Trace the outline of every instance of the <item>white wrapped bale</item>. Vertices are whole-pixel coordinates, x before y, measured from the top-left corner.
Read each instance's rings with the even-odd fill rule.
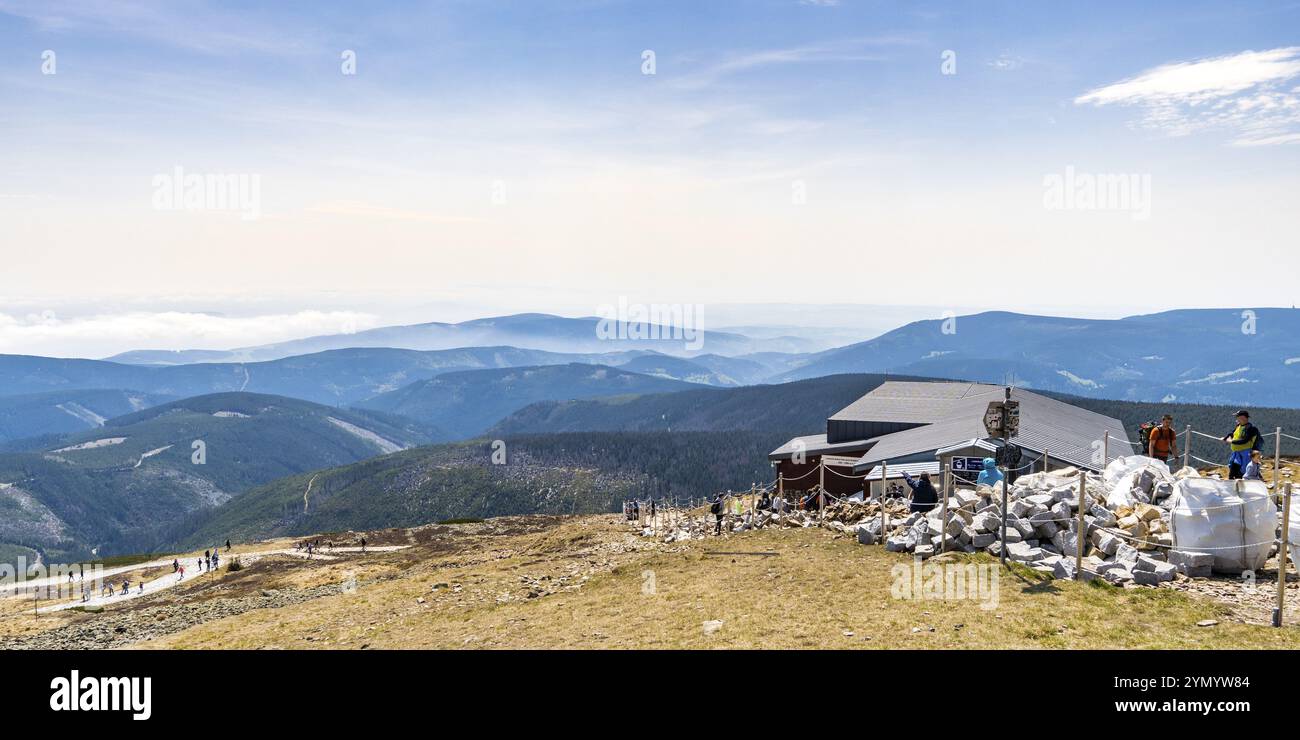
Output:
[[[1237,490],[1238,482],[1204,478],[1184,478],[1176,485],[1171,508],[1171,528],[1175,545],[1179,550],[1208,552],[1214,556],[1213,571],[1236,574],[1261,568],[1270,554],[1274,541],[1278,516],[1264,481],[1242,481],[1240,494]]]

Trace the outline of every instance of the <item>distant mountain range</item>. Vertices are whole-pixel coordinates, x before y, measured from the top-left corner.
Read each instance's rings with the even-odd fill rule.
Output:
[[[626,338],[606,338],[609,333],[601,334],[602,319],[595,317],[570,318],[537,313],[477,319],[458,323],[433,322],[415,325],[383,327],[361,331],[311,337],[274,344],[228,350],[130,351],[106,359],[124,364],[167,365],[220,362],[227,363],[259,362],[338,349],[365,347],[379,347],[429,351],[473,347],[505,346],[562,353],[603,353],[633,350],[654,351],[669,355],[690,356],[706,353],[733,355],[762,351],[800,353],[827,346],[820,341],[792,336],[754,338],[731,332],[701,331],[698,340],[673,333],[673,327],[648,323],[627,324]]]
[[[995,312],[912,323],[871,340],[810,355],[800,367],[776,375],[769,380],[782,382],[848,372],[891,373],[1001,382],[1098,398],[1300,407],[1300,310],[1259,308],[1236,310],[1189,309],[1113,320],[1070,319]]]

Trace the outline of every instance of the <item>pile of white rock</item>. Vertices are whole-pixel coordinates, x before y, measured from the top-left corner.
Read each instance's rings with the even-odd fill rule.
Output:
[[[1171,497],[1180,478],[1199,475],[1191,467],[1172,474],[1164,464],[1151,458],[1135,456],[1114,460],[1101,475],[1086,472],[1082,478],[1085,494],[1083,579],[1101,578],[1116,585],[1130,582],[1151,585],[1173,580],[1179,572],[1189,576],[1209,575],[1213,559],[1209,553],[1176,551],[1169,526]],[[1007,489],[1006,557],[1060,578],[1074,578],[1079,534],[1080,470],[1070,468],[1021,476]],[[884,537],[885,549],[928,557],[941,551],[986,552],[1000,557],[1002,546],[1002,482],[993,487],[957,488],[949,497],[946,522],[940,506],[927,513],[914,512],[891,527]],[[855,529],[859,541],[871,545],[882,539],[879,518],[863,520]]]

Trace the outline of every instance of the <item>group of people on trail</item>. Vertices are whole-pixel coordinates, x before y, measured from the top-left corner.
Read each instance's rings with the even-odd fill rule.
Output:
[[[105,582],[101,590],[101,596],[114,596],[116,593],[126,597],[130,592],[130,579],[124,579],[121,585],[120,591],[115,592],[111,582]],[[89,601],[90,587],[87,585],[83,587],[83,601]],[[144,594],[144,581],[138,582],[138,589],[137,593]]]
[[[1228,479],[1262,480],[1262,436],[1257,428],[1250,420],[1250,413],[1243,408],[1235,414],[1235,428],[1220,439],[1229,445]],[[1177,433],[1173,425],[1174,420],[1172,414],[1164,414],[1159,425],[1147,429],[1149,425],[1143,427],[1146,454],[1173,467],[1177,467],[1179,453]]]

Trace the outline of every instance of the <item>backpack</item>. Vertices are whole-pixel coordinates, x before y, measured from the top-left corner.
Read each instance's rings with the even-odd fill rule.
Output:
[[[721,513],[721,500],[715,500],[711,505],[710,510],[712,514],[717,514]]]
[[[1142,422],[1139,428],[1139,439],[1141,446],[1141,453],[1145,455],[1150,448],[1150,437],[1155,428],[1159,426],[1157,422],[1153,421]]]

